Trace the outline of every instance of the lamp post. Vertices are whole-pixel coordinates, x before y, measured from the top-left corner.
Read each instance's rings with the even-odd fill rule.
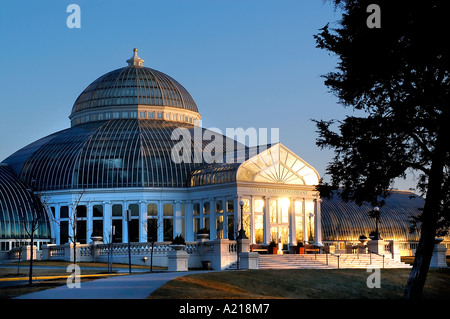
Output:
[[[245,203],[242,199],[239,203],[239,204],[241,208],[241,214],[240,218],[241,222],[241,227],[239,231],[239,234],[237,239],[248,239],[248,238],[245,233],[245,230],[243,228],[243,207]]]
[[[237,268],[239,271],[240,267],[239,255],[241,251],[242,239],[248,239],[243,228],[243,208],[244,204],[245,204],[243,200],[240,200],[239,204],[241,209],[241,214],[240,218],[241,222],[241,226],[238,234],[236,244],[237,242],[237,250],[236,248],[237,254]]]

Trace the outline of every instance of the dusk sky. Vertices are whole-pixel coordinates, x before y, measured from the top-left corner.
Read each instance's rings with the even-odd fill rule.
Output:
[[[339,16],[330,3],[319,0],[222,0],[68,1],[43,1],[2,1],[0,13],[0,89],[0,161],[31,142],[60,130],[70,127],[69,116],[75,99],[95,79],[112,70],[126,66],[126,60],[132,56],[133,48],[137,48],[139,57],[145,60],[144,65],[168,74],[179,82],[189,91],[196,102],[205,128],[217,127],[225,132],[226,128],[280,128],[280,142],[317,169],[321,177],[325,177],[325,167],[334,154],[328,150],[321,150],[316,146],[317,132],[312,119],[341,119],[352,111],[341,106],[325,86],[321,76],[335,69],[337,58],[317,48],[313,36],[329,22],[332,27]],[[66,21],[70,14],[66,9],[72,2],[81,8],[81,28],[68,28]],[[400,181],[396,185],[400,190],[414,186],[410,181]]]

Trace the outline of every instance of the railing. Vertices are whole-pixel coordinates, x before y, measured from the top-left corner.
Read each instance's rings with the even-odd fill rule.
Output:
[[[372,263],[372,254],[378,255],[378,256],[382,257],[383,262],[382,264],[383,268],[382,266],[383,270],[385,267],[384,268],[385,262],[385,255],[382,255],[372,251],[368,250],[369,255],[370,259],[369,258],[370,262],[369,264],[371,265]]]
[[[156,254],[167,254],[168,252],[173,250],[168,242],[157,242],[153,244],[148,242],[146,243],[130,243],[130,251],[132,256],[141,256],[147,255],[151,253]],[[127,255],[128,253],[128,243],[113,243],[112,246],[112,254],[116,256]],[[109,254],[111,250],[111,244],[100,244],[95,246],[99,249],[98,254],[100,256],[104,256]],[[188,254],[192,254],[196,252],[198,247],[198,242],[187,242],[184,249]]]
[[[332,253],[327,250],[323,250],[325,251],[326,259],[326,265],[329,265],[329,259],[328,255],[330,255],[337,258],[337,269],[340,269],[340,255],[337,255]]]
[[[43,256],[44,260],[64,260],[69,261],[73,260],[76,253],[77,261],[83,261],[110,262],[112,258],[121,263],[129,263],[129,255],[133,258],[132,263],[137,264],[145,264],[149,258],[151,265],[166,267],[173,250],[170,242],[155,242],[129,243],[113,243],[113,244],[95,242],[90,244],[76,244],[76,251],[74,251],[73,244],[53,245],[47,245],[43,247]],[[238,245],[236,241],[227,240],[200,241],[186,242],[184,249],[189,256],[189,265],[194,268],[201,267],[201,262],[208,259],[216,269],[222,269],[235,261],[237,257]],[[130,255],[127,254],[130,250]]]

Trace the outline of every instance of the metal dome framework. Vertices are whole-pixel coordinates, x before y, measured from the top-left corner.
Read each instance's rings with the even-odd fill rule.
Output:
[[[207,163],[203,160],[199,162],[192,157],[191,161],[177,163],[173,161],[171,154],[174,147],[180,140],[172,139],[172,135],[175,129],[183,128],[190,132],[192,137],[190,146],[192,150],[202,151],[209,141],[194,138],[194,129],[200,130],[202,135],[207,130],[192,125],[176,123],[165,121],[150,121],[130,119],[88,123],[70,128],[51,135],[25,147],[9,157],[4,162],[9,164],[20,178],[27,183],[36,180],[36,189],[43,190],[109,188],[142,187],[188,187],[190,173]],[[223,137],[224,149],[231,143],[236,150],[238,146],[236,141]]]
[[[51,239],[50,220],[39,198],[30,191],[27,186],[18,179],[7,165],[1,163],[0,168],[0,239],[29,239],[29,233],[31,229],[30,224],[33,219],[38,220],[38,228],[34,234],[34,238],[39,239]]]
[[[369,238],[369,234],[375,230],[375,220],[367,215],[374,208],[366,203],[360,206],[352,202],[345,202],[336,195],[331,198],[323,198],[321,204],[321,211],[323,238],[324,241],[358,241],[359,236],[364,235]],[[420,235],[418,231],[409,232],[413,217],[418,217],[424,204],[423,198],[410,192],[395,191],[391,191],[390,195],[385,200],[385,205],[380,208],[381,217],[380,220],[380,232],[383,239],[387,240],[406,241],[410,241],[414,242],[419,240]]]
[[[135,48],[133,57],[127,61],[129,66],[114,70],[103,75],[90,84],[78,97],[74,103],[70,117],[73,126],[89,122],[113,119],[131,118],[150,119],[167,119],[179,122],[197,123],[201,118],[195,102],[190,94],[181,84],[171,77],[159,71],[142,66],[143,60],[138,57]]]

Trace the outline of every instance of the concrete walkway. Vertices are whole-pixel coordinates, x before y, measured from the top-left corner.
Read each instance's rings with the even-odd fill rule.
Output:
[[[187,272],[163,272],[135,275],[126,275],[95,280],[81,283],[81,288],[69,288],[65,285],[17,297],[16,299],[145,299],[154,291],[160,287],[166,282],[178,277],[187,275],[208,272],[206,271],[189,271]]]

